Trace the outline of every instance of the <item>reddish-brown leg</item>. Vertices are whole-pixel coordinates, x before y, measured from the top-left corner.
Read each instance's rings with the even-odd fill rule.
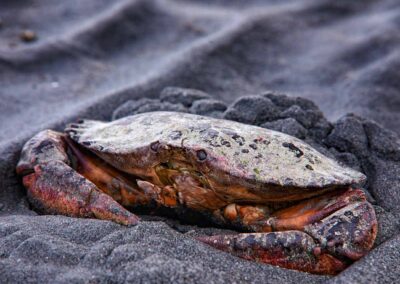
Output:
[[[148,205],[152,200],[152,196],[143,191],[138,185],[136,179],[114,168],[87,150],[80,147],[74,142],[68,138],[65,139],[74,158],[74,167],[77,172],[92,182],[103,192],[110,196],[116,201],[125,206],[132,207],[142,205]]]
[[[326,252],[319,246],[312,237],[305,233],[300,231],[286,231],[282,232],[260,233],[246,233],[235,235],[219,235],[215,236],[199,237],[198,240],[218,249],[248,260],[257,261],[286,268],[319,274],[335,274],[342,270],[346,267],[346,263]]]
[[[73,169],[61,162],[57,161],[51,161],[34,166],[34,173],[27,175],[23,177],[23,183],[27,190],[28,200],[38,209],[46,213],[55,214],[59,214],[76,217],[82,217],[95,218],[113,221],[125,225],[136,225],[139,219],[134,215],[122,207],[109,196],[99,191],[95,185],[82,176],[77,173]]]
[[[74,157],[75,163],[75,170],[93,183],[102,191],[123,205],[129,207],[144,206],[152,204],[160,206],[173,208],[179,206],[178,193],[174,187],[169,185],[160,187],[149,182],[141,180],[120,171],[114,168],[87,150],[80,147],[74,142],[67,138],[66,141]]]
[[[93,217],[101,219],[110,220],[126,225],[137,225],[138,219],[135,215],[128,211],[106,194],[102,192],[92,183],[69,166],[70,161],[66,152],[67,148],[63,135],[53,131],[47,130],[39,133],[26,143],[23,149],[20,160],[17,166],[17,173],[23,176],[23,183],[27,190],[27,194],[30,201],[35,207],[45,213],[56,214],[60,214],[77,217]]]
[[[170,169],[165,169],[156,171],[159,179],[170,185],[160,187],[146,181],[138,181],[138,185],[144,193],[152,198],[158,205],[172,208],[177,207],[185,207],[200,212],[211,212],[226,205],[226,201],[222,200],[213,190],[204,187],[198,179],[193,175],[189,173],[183,173],[179,171]]]
[[[321,274],[335,274],[344,269],[350,262],[358,259],[367,253],[371,248],[375,239],[377,230],[377,222],[373,207],[365,199],[364,193],[360,190],[350,189],[339,194],[329,194],[302,202],[294,206],[275,212],[266,220],[262,221],[256,213],[253,222],[254,227],[270,233],[255,233],[232,235],[224,235],[200,237],[199,240],[221,250],[226,251],[243,258],[255,260],[270,264],[292,269]],[[240,217],[240,207],[236,206],[233,215],[231,207],[229,213],[233,216]]]

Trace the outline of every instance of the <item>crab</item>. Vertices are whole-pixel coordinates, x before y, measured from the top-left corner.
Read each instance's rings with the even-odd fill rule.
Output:
[[[184,113],[168,112],[151,112],[127,117],[111,122],[80,120],[67,126],[64,133],[47,130],[42,131],[29,140],[23,147],[17,169],[27,190],[28,199],[36,209],[44,213],[109,220],[125,225],[136,225],[140,219],[133,213],[136,208],[169,208],[182,215],[192,211],[218,225],[236,228],[242,233],[196,237],[203,243],[246,259],[317,274],[336,274],[363,256],[372,248],[377,232],[377,221],[373,207],[367,200],[364,191],[360,188],[367,178],[361,173],[341,165],[332,159],[325,156],[301,140],[279,132],[231,121]]]

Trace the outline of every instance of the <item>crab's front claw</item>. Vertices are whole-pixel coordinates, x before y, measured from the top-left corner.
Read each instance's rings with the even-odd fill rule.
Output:
[[[234,235],[222,235],[199,237],[198,240],[218,249],[248,260],[255,260],[261,262],[286,268],[309,272],[319,274],[335,274],[342,270],[346,267],[346,263],[326,252],[323,252],[322,248],[314,241],[312,237],[305,233],[300,231],[285,231],[283,232],[259,233],[250,233]]]
[[[358,260],[370,251],[373,246],[377,233],[377,219],[372,205],[366,201],[361,201],[350,204],[318,222],[308,225],[303,230],[310,235],[319,243],[323,246],[326,251],[343,259],[347,259],[351,261]]]
[[[34,167],[34,173],[24,176],[23,181],[24,186],[28,189],[27,193],[30,201],[36,208],[44,212],[52,214],[61,214],[76,217],[85,217],[111,220],[124,225],[135,225],[138,221],[137,217],[125,209],[107,195],[99,191],[95,185],[77,173],[71,168],[63,163],[58,161],[50,161],[50,162],[39,164]]]
[[[341,271],[353,261],[362,257],[372,248],[377,232],[377,219],[372,205],[365,200],[365,195],[360,189],[350,189],[335,197],[328,194],[327,197],[311,199],[277,214],[272,221],[281,218],[277,224],[285,224],[279,229],[283,231],[260,233],[255,233],[232,235],[206,236],[197,239],[216,248],[246,259],[258,261],[287,268],[318,274],[335,274]],[[288,213],[292,214],[296,220],[312,220],[312,223],[304,222],[300,225],[291,222]],[[308,212],[315,212],[314,214],[323,218],[315,220],[314,215],[308,217]],[[333,208],[337,210],[326,216]],[[300,218],[305,213],[306,218]]]
[[[23,176],[23,183],[27,190],[27,195],[30,202],[38,209],[44,213],[53,214],[59,214],[76,217],[84,217],[111,220],[124,225],[136,225],[139,219],[136,216],[125,209],[110,197],[102,192],[92,183],[69,166],[69,159],[67,153],[67,147],[62,134],[52,131],[47,130],[40,133],[27,142],[23,149],[20,161],[17,167],[17,173]]]

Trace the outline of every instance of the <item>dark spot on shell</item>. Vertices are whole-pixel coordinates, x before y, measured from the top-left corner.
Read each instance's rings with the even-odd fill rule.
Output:
[[[231,147],[231,146],[230,142],[224,139],[221,139],[221,145],[223,145],[227,147]]]
[[[75,124],[70,124],[70,126],[68,127],[73,128],[79,128],[79,126]]]
[[[237,134],[234,134],[232,137],[232,139],[235,139],[233,140],[241,146],[244,145],[245,139],[241,136]]]
[[[160,144],[157,140],[156,142],[151,143],[150,145],[150,149],[155,152],[157,152]]]
[[[255,144],[249,144],[249,147],[255,150],[257,150],[257,145]]]
[[[209,143],[210,146],[215,147],[221,147],[221,145],[219,145],[217,141],[213,140],[205,139],[204,141]]]
[[[84,141],[80,143],[85,146],[90,146],[91,144],[91,142],[89,141]]]
[[[303,151],[302,151],[292,143],[285,142],[281,145],[286,148],[287,148],[291,151],[294,152],[296,157],[298,158],[304,155]]]
[[[289,178],[286,178],[284,181],[285,186],[290,186],[294,185],[294,183],[293,179]]]
[[[259,159],[263,157],[261,153],[258,154],[254,157],[257,159]]]
[[[177,139],[181,138],[182,134],[182,132],[177,130],[176,131],[172,131],[169,135],[168,138],[173,140],[177,140]]]
[[[311,155],[312,158],[314,163],[320,164],[321,162],[321,160],[316,156],[315,155]]]
[[[199,161],[203,161],[207,159],[207,153],[203,150],[198,150],[196,153],[197,158]]]
[[[80,124],[84,123],[84,120],[82,119],[80,119],[76,121],[78,122],[76,123]]]
[[[244,153],[249,153],[249,150],[247,149],[242,149],[241,152]]]
[[[305,167],[310,170],[313,170],[313,167],[311,165],[307,164]]]

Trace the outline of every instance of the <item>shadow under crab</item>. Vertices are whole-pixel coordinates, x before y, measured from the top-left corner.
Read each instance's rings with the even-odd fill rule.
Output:
[[[109,123],[85,120],[68,126],[65,134],[47,130],[39,133],[24,145],[17,171],[22,176],[30,200],[35,207],[46,213],[111,220],[126,225],[135,225],[140,219],[125,208],[133,209],[145,206],[154,206],[180,209],[187,208],[203,214],[217,224],[234,227],[251,232],[236,235],[200,237],[200,241],[241,257],[293,269],[322,274],[334,274],[342,270],[353,261],[359,259],[371,249],[376,236],[377,224],[374,210],[362,191],[351,186],[365,182],[365,176],[348,168],[344,168],[298,139],[278,132],[234,122],[181,113],[163,112],[152,112],[128,117]]]

